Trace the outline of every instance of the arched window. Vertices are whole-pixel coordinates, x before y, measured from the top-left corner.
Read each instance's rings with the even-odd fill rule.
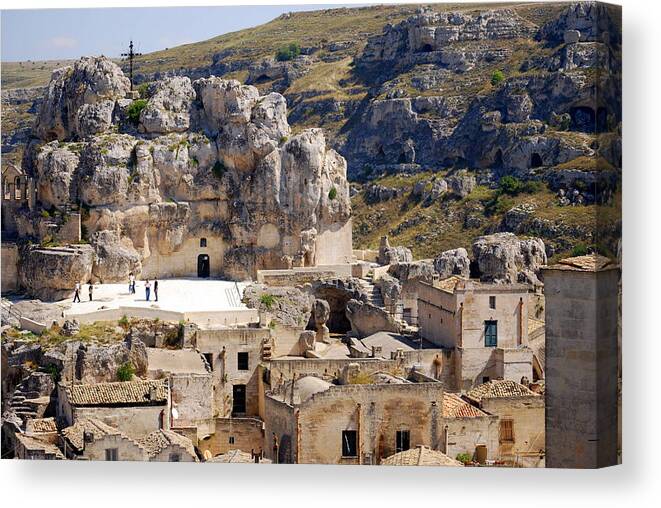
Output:
[[[15,177],[14,190],[14,199],[20,201],[22,198],[22,184],[20,175]]]
[[[200,241],[200,247],[204,248],[207,247],[207,239],[205,238],[201,238]]]

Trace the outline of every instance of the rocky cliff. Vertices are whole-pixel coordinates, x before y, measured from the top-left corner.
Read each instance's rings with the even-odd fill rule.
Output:
[[[287,120],[286,100],[276,92],[261,96],[255,87],[215,77],[192,81],[186,77],[172,77],[153,83],[148,100],[127,98],[131,84],[117,65],[104,58],[83,58],[72,66],[55,71],[46,92],[23,161],[23,168],[37,180],[38,209],[23,218],[25,232],[29,223],[40,222],[45,211],[66,213],[79,207],[82,212],[84,237],[91,245],[91,255],[76,258],[86,276],[107,282],[127,279],[130,271],[148,276],[197,275],[197,254],[208,254],[211,274],[241,279],[255,276],[256,269],[301,266],[348,261],[351,254],[350,207],[345,159],[328,147],[322,129],[307,129],[293,136]],[[44,265],[67,256],[57,250],[27,249],[23,257],[25,265]],[[70,280],[52,282],[61,290],[67,289]],[[335,242],[333,251],[317,247]]]

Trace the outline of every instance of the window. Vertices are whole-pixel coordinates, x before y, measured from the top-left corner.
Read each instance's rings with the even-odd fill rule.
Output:
[[[206,248],[207,246],[207,239],[205,238],[201,238],[200,241],[200,247],[202,248]]]
[[[181,458],[179,453],[170,453],[169,458],[169,462],[180,462],[180,460]]]
[[[213,358],[213,354],[211,353],[203,353],[203,355],[211,370],[212,372],[214,369]]]
[[[105,450],[105,460],[108,461],[118,461],[118,449],[116,448],[110,448]]]
[[[357,442],[357,431],[353,430],[346,430],[342,432],[342,457],[358,457]]]
[[[485,328],[485,347],[493,347],[497,346],[497,321],[488,320],[484,322]]]
[[[235,445],[235,437],[233,436],[229,436],[229,444],[233,445],[234,443]]]
[[[242,371],[246,371],[249,370],[249,353],[247,352],[238,352],[237,355],[237,365],[238,370]]]
[[[503,419],[500,422],[500,427],[499,431],[500,437],[500,442],[514,442],[513,420]]]
[[[410,447],[410,431],[406,430],[396,431],[396,453],[408,450]]]
[[[492,309],[496,309],[496,296],[489,296],[489,308]]]

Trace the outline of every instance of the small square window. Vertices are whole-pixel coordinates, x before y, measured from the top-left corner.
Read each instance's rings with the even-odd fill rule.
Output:
[[[201,238],[200,241],[200,247],[202,248],[206,248],[207,246],[207,239],[205,238]]]
[[[492,309],[496,309],[496,296],[489,296],[489,308]]]
[[[238,352],[237,355],[237,365],[238,370],[242,371],[246,371],[249,370],[249,353],[247,352]]]
[[[485,376],[483,378],[482,376],[482,381],[483,385],[484,383],[488,383],[490,381],[490,377],[489,376]]]
[[[105,450],[105,460],[108,461],[118,461],[118,449],[116,448],[110,448]]]
[[[358,455],[357,443],[358,443],[357,431],[353,430],[346,430],[342,432],[342,457],[357,457]]]
[[[229,444],[233,445],[234,443],[235,445],[235,437],[233,436],[229,436]]]

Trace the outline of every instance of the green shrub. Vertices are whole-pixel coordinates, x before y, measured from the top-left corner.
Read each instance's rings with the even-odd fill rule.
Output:
[[[41,216],[44,218],[50,218],[51,216],[50,212],[48,210],[42,209],[41,212]]]
[[[288,45],[280,47],[277,51],[275,56],[277,61],[286,61],[291,60],[295,58],[300,55],[301,51],[300,44],[296,42],[293,42]]]
[[[467,453],[460,453],[456,455],[456,460],[465,464],[472,462],[472,457]]]
[[[266,307],[269,311],[275,305],[277,298],[275,295],[265,293],[260,296],[260,303]]]
[[[148,102],[146,99],[138,99],[133,101],[127,109],[127,116],[130,121],[135,125],[139,125],[140,116],[141,112],[146,106]]]
[[[59,369],[54,365],[50,364],[52,365],[47,365],[44,369],[45,372],[49,374],[55,383],[59,382],[61,378],[61,374]]]
[[[571,257],[584,256],[589,254],[589,247],[582,243],[580,244],[575,245],[571,252]]]
[[[520,180],[512,175],[507,175],[500,178],[499,183],[499,191],[504,194],[507,194],[512,196],[516,195],[521,192],[522,188],[522,184]]]
[[[128,317],[125,315],[123,315],[118,321],[119,326],[120,326],[126,330],[127,329],[128,329],[130,323]]]
[[[336,199],[337,195],[337,190],[335,186],[334,186],[329,190],[328,197],[331,201],[332,200]]]
[[[149,84],[147,83],[143,83],[138,86],[137,90],[141,99],[148,99],[149,97]]]
[[[504,74],[501,70],[497,70],[492,73],[490,83],[491,81],[491,85],[495,86],[502,82],[505,78]]]
[[[135,373],[135,369],[130,362],[126,362],[117,369],[117,380],[124,382],[130,381]]]
[[[221,161],[216,161],[213,166],[212,169],[213,174],[218,180],[222,179],[226,171],[225,167]]]
[[[280,144],[283,144],[287,142],[288,140],[288,136],[282,136],[280,139]]]

